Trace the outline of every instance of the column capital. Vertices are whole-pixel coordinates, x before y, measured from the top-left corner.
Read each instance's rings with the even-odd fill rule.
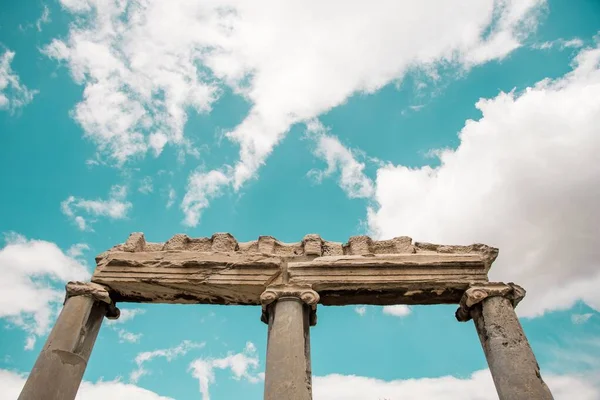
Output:
[[[267,287],[260,297],[260,301],[262,306],[262,312],[261,321],[268,324],[268,306],[280,299],[285,298],[294,298],[298,299],[310,307],[310,325],[312,326],[316,325],[316,308],[320,298],[319,294],[310,287],[309,286],[287,285],[279,285]]]
[[[120,311],[112,300],[108,289],[102,285],[90,282],[71,281],[66,284],[66,290],[65,303],[69,298],[77,296],[86,296],[91,298],[98,302],[105,303],[107,306],[107,310],[106,317],[110,319],[118,319],[120,315]]]
[[[469,321],[471,318],[471,311],[472,307],[489,297],[500,296],[510,300],[514,308],[524,298],[526,291],[520,286],[511,282],[509,283],[489,283],[473,285],[465,291],[460,301],[459,306],[455,314],[458,321],[463,322]]]

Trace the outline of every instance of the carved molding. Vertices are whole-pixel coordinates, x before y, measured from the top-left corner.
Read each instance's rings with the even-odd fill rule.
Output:
[[[488,271],[499,250],[480,244],[464,246],[444,245],[416,242],[406,236],[383,240],[375,240],[367,236],[351,236],[346,243],[328,241],[315,234],[305,235],[301,241],[290,243],[282,242],[271,236],[260,236],[255,241],[241,242],[228,233],[217,233],[209,237],[194,238],[179,234],[162,243],[147,242],[142,233],[132,233],[128,240],[99,255],[96,259],[97,267],[90,281],[109,287],[112,299],[117,302],[211,304],[259,305],[262,301],[260,297],[266,288],[288,285],[311,288],[319,293],[321,305],[371,304],[376,305],[407,304],[458,304],[466,289],[475,284],[488,283]]]
[[[262,310],[261,321],[268,324],[268,314],[269,306],[278,300],[284,298],[296,298],[300,300],[310,307],[309,321],[311,326],[316,325],[316,310],[320,297],[318,293],[309,287],[290,285],[286,285],[284,286],[273,286],[268,288],[261,294],[260,299]]]
[[[107,310],[106,317],[110,319],[118,319],[120,315],[120,310],[115,305],[110,296],[110,294],[105,286],[90,282],[71,281],[66,284],[66,292],[65,303],[70,297],[82,296],[86,296],[91,298],[98,302],[105,303],[107,306]]]
[[[456,312],[456,317],[458,321],[465,322],[471,320],[471,311],[472,307],[490,297],[501,296],[510,300],[514,308],[524,298],[526,291],[520,286],[511,282],[507,284],[501,283],[493,283],[478,285],[474,285],[465,291],[460,301],[459,306]]]

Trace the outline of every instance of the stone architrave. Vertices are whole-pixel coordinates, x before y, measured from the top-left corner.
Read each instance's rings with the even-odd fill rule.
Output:
[[[114,301],[158,303],[186,303],[259,305],[261,293],[269,286],[287,283],[299,286],[307,286],[318,292],[324,305],[372,304],[379,305],[406,304],[456,304],[470,284],[488,282],[487,274],[498,252],[495,248],[480,244],[465,246],[447,246],[416,242],[407,236],[378,241],[365,236],[352,236],[346,244],[327,241],[314,234],[306,235],[302,241],[294,243],[283,243],[270,236],[262,236],[254,241],[240,243],[230,234],[218,233],[209,238],[191,238],[185,235],[176,235],[164,243],[147,243],[142,233],[132,233],[126,243],[118,245],[97,257],[97,266],[91,281],[110,287]]]
[[[23,400],[74,400],[79,387],[103,319],[105,315],[110,318],[118,318],[119,312],[112,302],[106,289],[100,285],[92,283],[71,282],[66,285],[66,299],[62,310],[26,382],[18,399]]]
[[[268,338],[266,364],[264,399],[269,400],[287,399],[292,400],[312,400],[312,380],[310,350],[310,326],[316,324],[316,306],[319,300],[319,295],[310,288],[286,285],[288,286],[269,287],[261,296],[261,302],[263,306],[263,321],[268,323]]]
[[[456,316],[459,321],[467,321],[473,318],[500,400],[552,400],[553,396],[541,376],[539,366],[514,309],[525,295],[525,290],[521,287],[512,283],[505,284],[499,283],[491,283],[484,285],[475,285],[468,289],[461,300]]]

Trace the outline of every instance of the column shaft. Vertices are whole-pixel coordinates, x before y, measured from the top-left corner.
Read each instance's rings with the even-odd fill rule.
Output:
[[[71,400],[75,398],[102,322],[107,310],[107,305],[88,296],[77,296],[68,298],[26,382],[18,400]]]
[[[552,400],[553,397],[541,376],[540,369],[510,300],[502,296],[493,296],[485,299],[471,308],[471,315],[475,324],[500,400]]]
[[[283,297],[269,305],[269,320],[264,400],[312,400],[312,393],[310,355],[310,333],[309,314],[310,310],[300,298],[290,297]]]

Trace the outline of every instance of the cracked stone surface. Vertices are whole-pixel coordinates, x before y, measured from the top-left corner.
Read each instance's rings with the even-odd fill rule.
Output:
[[[466,246],[453,246],[414,242],[406,236],[385,240],[374,240],[367,236],[353,236],[345,243],[327,241],[315,234],[306,235],[300,242],[284,243],[270,236],[260,236],[256,241],[238,242],[230,233],[217,233],[208,238],[191,238],[180,233],[163,243],[146,242],[143,233],[132,233],[126,241],[101,254],[96,258],[97,266],[91,282],[108,286],[115,301],[166,303],[198,303],[259,305],[261,293],[268,287],[291,284],[316,290],[321,296],[320,303],[328,305],[363,304],[423,304],[458,303],[462,294],[471,284],[488,282],[487,273],[498,253],[497,249],[481,244]]]

